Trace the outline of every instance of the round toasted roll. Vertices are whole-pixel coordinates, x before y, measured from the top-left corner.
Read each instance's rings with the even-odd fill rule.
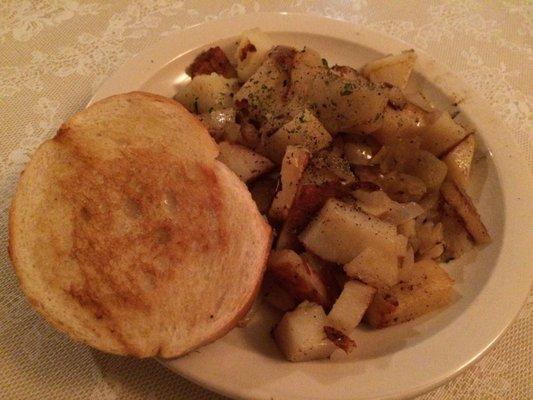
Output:
[[[39,147],[21,177],[10,210],[10,255],[21,286],[32,305],[52,324],[75,339],[107,352],[140,357],[160,356],[165,358],[179,356],[223,336],[247,313],[259,289],[271,243],[271,229],[260,214],[246,187],[237,176],[217,160],[218,147],[201,123],[176,101],[150,94],[135,92],[104,99],[75,115],[61,127],[56,136]]]

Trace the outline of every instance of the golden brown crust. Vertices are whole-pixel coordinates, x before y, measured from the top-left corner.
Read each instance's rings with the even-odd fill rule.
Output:
[[[212,73],[216,73],[225,77],[226,78],[237,78],[237,73],[234,67],[230,62],[223,50],[218,46],[216,47],[212,47],[198,55],[186,71],[193,78],[198,75],[208,75]]]
[[[440,189],[442,195],[445,201],[451,205],[463,223],[466,229],[474,239],[477,244],[485,244],[490,243],[491,239],[487,229],[483,223],[480,216],[470,198],[463,189],[454,182],[450,180],[446,180],[442,185]]]
[[[242,308],[224,329],[218,332],[212,336],[207,338],[196,346],[190,349],[189,351],[196,349],[214,341],[226,335],[230,331],[247,315],[260,291],[262,284],[262,279],[259,279],[248,301],[244,304]],[[263,265],[261,276],[263,276],[267,267],[267,261],[269,256],[273,238],[273,233],[270,226],[265,220],[264,227],[265,235],[268,235],[269,238],[262,252],[258,257],[259,262]],[[164,358],[172,358],[176,356],[172,355],[168,355],[159,353],[157,356]]]
[[[34,160],[33,158],[23,171],[19,179],[19,183],[13,197],[9,211],[8,232],[8,252],[16,275],[20,285],[29,302],[45,319],[59,330],[69,335],[73,339],[80,342],[92,345],[89,341],[77,332],[69,329],[61,319],[52,313],[48,312],[43,304],[42,299],[34,294],[30,287],[31,283],[25,276],[24,262],[19,255],[23,240],[22,234],[18,223],[20,218],[15,217],[24,211],[18,209],[23,207],[22,191],[21,188],[24,184],[28,169]],[[111,345],[102,344],[99,349],[108,353],[121,354],[128,354],[126,349]],[[39,146],[36,153],[46,146],[48,141]]]
[[[125,133],[105,125],[110,117],[95,122],[85,117],[90,111],[78,114],[60,128],[55,138],[42,145],[34,155],[20,181],[10,210],[9,233],[9,251],[20,284],[33,306],[55,326],[73,338],[108,352],[143,357],[158,355],[165,357],[178,356],[224,335],[246,314],[258,292],[272,238],[270,228],[259,213],[244,184],[224,166],[215,160],[180,158],[182,150],[167,144],[172,138],[156,119],[142,129],[163,130],[145,142],[129,140],[139,132]],[[133,93],[102,100],[97,107],[123,106],[124,100],[142,103],[123,113],[137,112],[137,106],[150,110],[154,101],[174,106],[173,101],[147,94]],[[204,140],[205,128],[197,129],[189,124],[190,141]]]

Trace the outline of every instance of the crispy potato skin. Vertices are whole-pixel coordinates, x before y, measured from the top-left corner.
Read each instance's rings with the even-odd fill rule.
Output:
[[[355,341],[340,331],[330,326],[325,326],[324,328],[327,338],[346,353],[349,353],[357,346]]]
[[[311,267],[307,262],[290,249],[272,252],[269,260],[268,267],[269,274],[279,286],[280,286],[299,302],[306,300],[313,302],[322,306],[326,309],[330,308],[335,298],[331,288],[326,281],[320,272]]]
[[[301,248],[297,238],[298,234],[313,217],[319,211],[329,198],[346,196],[348,193],[348,188],[335,181],[318,184],[304,184],[300,185],[299,189],[287,214],[287,217],[283,225],[279,235],[276,247],[278,250],[284,248]]]
[[[444,182],[440,189],[443,197],[455,210],[457,214],[462,220],[467,230],[474,239],[477,244],[485,244],[490,243],[491,239],[487,229],[483,223],[480,216],[468,195],[455,183],[449,180]]]
[[[378,291],[365,316],[366,320],[372,327],[379,328],[406,322],[425,314],[450,304],[453,299],[453,279],[433,260],[424,259],[414,264],[412,273],[407,279],[388,289],[382,289]]]
[[[199,54],[187,70],[188,73],[192,78],[198,75],[208,75],[212,73],[216,73],[225,77],[226,78],[237,78],[237,72],[221,48],[217,46],[218,47],[213,47]]]

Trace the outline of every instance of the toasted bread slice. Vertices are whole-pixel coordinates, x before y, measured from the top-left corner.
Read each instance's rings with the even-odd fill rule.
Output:
[[[151,94],[129,93],[108,98],[77,114],[63,125],[56,136],[39,147],[21,177],[10,211],[10,254],[22,288],[34,307],[56,327],[76,339],[104,351],[124,355],[173,357],[181,355],[224,335],[246,314],[258,292],[271,243],[271,230],[258,211],[244,183],[224,165],[215,159],[218,148],[201,124],[176,102]]]
[[[71,141],[81,148],[87,148],[102,158],[112,159],[118,156],[124,148],[147,148],[156,146],[164,147],[165,151],[175,155],[182,159],[210,162],[219,155],[218,146],[207,132],[203,124],[192,114],[187,111],[182,105],[171,99],[149,93],[139,92],[107,97],[71,117],[67,123],[63,124],[55,138],[60,141]]]

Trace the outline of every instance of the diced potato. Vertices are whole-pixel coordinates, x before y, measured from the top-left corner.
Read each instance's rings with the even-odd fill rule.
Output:
[[[362,72],[367,78],[374,82],[379,82],[388,83],[404,90],[407,85],[414,65],[416,60],[416,55],[414,50],[408,50],[396,55],[390,55],[367,64],[363,67]]]
[[[273,331],[274,338],[279,348],[288,360],[295,362],[326,358],[334,351],[336,347],[331,341],[327,339],[324,329],[324,323],[326,319],[325,313],[321,306],[306,301],[300,304],[294,311],[288,312],[284,315]]]
[[[428,122],[429,115],[427,112],[411,103],[409,103],[402,109],[395,109],[389,106],[384,109],[382,125],[378,129],[371,133],[381,144],[392,144],[401,139],[406,139],[416,137],[424,129]]]
[[[234,78],[227,78],[212,72],[210,75],[198,75],[194,77],[188,85],[180,89],[174,98],[183,105],[190,111],[198,114],[210,112],[216,110],[228,108],[233,105],[233,97],[238,89],[238,81]]]
[[[325,69],[321,58],[317,52],[309,48],[305,48],[297,53],[295,54],[293,66],[291,73],[291,90],[295,96],[303,99],[307,96],[307,91],[315,77],[321,70]]]
[[[312,154],[328,146],[332,142],[332,137],[315,116],[308,110],[304,110],[284,125],[271,136],[266,138],[263,148],[263,153],[275,162],[281,162],[288,145],[299,145],[307,148]]]
[[[401,89],[386,83],[380,86],[382,90],[384,90],[388,98],[388,102],[396,108],[403,108],[406,104],[406,99]],[[331,69],[332,72],[341,77],[353,80],[357,80],[364,75],[352,67],[341,65],[334,65]],[[358,126],[362,133],[371,133],[380,127],[382,123],[382,119]],[[375,83],[381,83],[380,81]]]
[[[226,142],[221,142],[219,145],[219,152],[218,160],[222,162],[238,175],[241,180],[247,182],[260,176],[268,172],[273,169],[274,165],[269,159],[243,146]]]
[[[367,247],[352,260],[343,266],[344,270],[349,277],[360,280],[373,287],[378,288],[389,287],[395,285],[398,281],[399,272],[397,255],[370,247]]]
[[[329,199],[316,217],[299,236],[300,240],[307,249],[325,260],[342,264],[348,263],[367,247],[374,247],[399,255],[405,251],[407,241],[405,237],[397,234],[396,227],[360,211],[348,204],[335,199]]]
[[[196,56],[192,64],[186,69],[186,73],[192,78],[199,75],[208,75],[212,73],[216,73],[227,78],[237,78],[237,73],[233,65],[232,65],[224,51],[218,46],[212,47],[202,52]]]
[[[380,89],[384,91],[388,98],[388,102],[396,109],[402,109],[407,105],[407,101],[401,89],[397,87],[385,83],[385,84],[380,85]],[[336,65],[331,67],[331,71],[337,75],[344,78],[354,80],[358,80],[364,75],[352,67]],[[382,126],[383,122],[382,116],[379,116],[372,121],[357,126],[357,130],[361,133],[366,134],[374,132]]]
[[[268,304],[277,309],[284,312],[292,310],[296,307],[298,303],[296,301],[288,292],[279,286],[269,274],[267,271],[264,278],[262,286],[263,298]]]
[[[353,125],[347,125],[340,131],[343,133],[350,133],[360,135],[366,135],[371,134],[382,127],[384,122],[384,111],[387,105],[380,112],[376,113],[373,118],[363,122],[358,122]],[[391,88],[378,85],[376,85],[379,89],[379,97],[383,92],[391,103],[394,101],[400,101],[399,97],[393,100],[388,96],[393,96],[395,95]],[[379,100],[373,95],[370,99],[370,104],[374,104],[371,102]],[[360,81],[365,78],[358,76],[357,80]]]
[[[366,319],[372,327],[383,327],[408,321],[449,304],[452,300],[453,292],[453,281],[445,271],[435,262],[431,260],[425,259],[414,264],[409,278],[388,289],[379,289],[366,314]]]
[[[254,201],[255,201],[259,210],[263,214],[267,214],[270,208],[275,195],[277,190],[278,182],[276,177],[267,176],[253,182],[250,187],[250,192]]]
[[[242,32],[239,41],[234,57],[236,61],[236,67],[239,80],[243,82],[249,79],[257,70],[266,58],[274,43],[269,36],[257,28]]]
[[[319,187],[332,185],[341,183],[339,177],[332,171],[328,169],[319,168],[313,164],[314,158],[312,158],[305,171],[302,177],[301,184],[303,185]]]
[[[351,133],[361,135],[368,135],[380,129],[384,123],[384,114],[386,107],[383,111],[375,115],[373,119],[358,123],[352,126],[342,129],[343,133]],[[388,102],[398,108],[403,108],[406,104],[404,97],[399,89],[391,86],[378,85],[380,95],[384,92],[388,100]],[[350,68],[349,70],[354,72],[351,74],[341,74],[340,76],[350,79],[359,81],[362,79],[362,75],[355,70]],[[340,66],[335,66],[331,69],[333,72],[335,68]],[[350,67],[340,67],[345,69]]]
[[[443,157],[443,160],[448,167],[448,177],[463,189],[467,187],[470,175],[471,168],[475,150],[475,139],[474,135],[470,135],[464,139],[464,140],[451,150],[448,154]]]
[[[304,252],[299,255],[308,265],[319,273],[327,288],[329,297],[333,302],[338,296],[344,283],[340,285],[336,275],[346,275],[335,264],[328,262],[309,252]]]
[[[447,172],[447,168],[446,164],[431,153],[427,151],[422,150],[416,153],[416,157],[413,158],[407,163],[405,172],[406,172],[421,179],[429,190],[435,190],[440,187],[446,176]]]
[[[288,218],[293,224],[299,228],[303,228],[322,207],[326,203],[328,199],[346,194],[346,190],[342,185],[337,182],[328,182],[330,183],[314,184],[305,183],[300,186],[296,197],[290,210]]]
[[[470,239],[469,235],[464,226],[461,220],[449,205],[445,204],[445,214],[442,219],[444,244],[444,249],[443,260],[448,261],[459,258],[473,248],[473,244]]]
[[[439,116],[435,118],[434,122],[428,125],[419,132],[422,140],[422,148],[430,152],[439,157],[451,149],[463,140],[467,136],[468,132],[461,126],[455,122],[447,112],[442,112]]]
[[[297,235],[300,231],[322,207],[328,199],[345,193],[345,189],[343,185],[337,181],[317,184],[313,183],[309,183],[309,179],[306,175],[310,168],[308,167],[305,173],[287,217],[280,230],[276,244],[276,249],[279,250],[287,248],[295,249],[301,247],[298,240]]]
[[[310,158],[310,152],[304,147],[289,145],[282,162],[281,171],[281,189],[276,193],[269,212],[269,217],[278,220],[285,220],[295,197],[299,186],[300,181],[308,162]]]
[[[374,119],[363,123],[360,123],[351,127],[342,130],[349,133],[364,134],[363,135],[371,134],[383,126],[383,112],[376,114]]]
[[[348,185],[355,182],[355,177],[347,160],[339,152],[337,148],[334,147],[321,150],[314,155],[307,170],[303,180],[309,179],[311,174],[315,174],[314,178],[316,183],[339,181],[344,185]]]
[[[272,251],[268,263],[268,270],[274,281],[289,293],[293,297],[298,301],[308,300],[329,308],[333,300],[327,285],[319,271],[311,268],[307,262],[295,252],[291,250],[285,249],[278,251]]]
[[[272,118],[266,119],[261,122],[258,132],[260,137],[260,141],[258,146],[256,150],[263,153],[264,155],[268,155],[265,151],[265,146],[267,139],[280,129],[288,122],[293,119],[292,111],[295,115],[303,110],[299,108],[295,111],[293,110],[287,111]],[[278,159],[277,163],[280,163],[282,159],[284,154],[285,148],[279,151],[281,154]],[[251,119],[252,122],[257,125],[257,120]]]
[[[401,259],[399,266],[398,282],[401,282],[409,280],[412,274],[415,263],[414,256],[414,249],[409,245],[405,254]]]
[[[348,335],[352,332],[362,319],[375,294],[376,288],[369,286],[357,281],[352,280],[346,282],[340,295],[327,316],[325,325],[333,327]]]
[[[463,222],[466,229],[478,244],[484,244],[489,243],[491,239],[489,234],[469,196],[459,187],[454,182],[447,180],[441,185],[441,193],[446,202],[451,205]]]
[[[286,68],[286,66],[281,64],[282,59],[281,55],[285,52],[288,58],[295,50],[279,46],[272,49],[266,59],[252,76],[248,79],[234,96],[236,107],[246,109],[251,117],[263,122],[267,121],[278,115],[283,113],[287,101],[289,73]]]
[[[381,117],[388,100],[385,90],[379,85],[375,84],[360,76],[355,79],[349,79],[338,76],[329,70],[322,69],[315,77],[308,89],[307,98],[309,106],[328,131],[332,134],[340,132],[359,132],[362,125],[368,130],[368,124],[378,121]]]

